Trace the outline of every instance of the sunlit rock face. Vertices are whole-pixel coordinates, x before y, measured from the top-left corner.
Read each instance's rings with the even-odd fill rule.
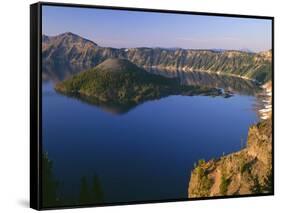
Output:
[[[192,172],[188,187],[188,197],[193,198],[215,196],[238,195],[242,195],[266,193],[272,193],[272,120],[268,119],[249,127],[247,144],[245,148],[238,152],[224,156],[218,159],[214,159],[206,162],[203,160],[199,161]]]

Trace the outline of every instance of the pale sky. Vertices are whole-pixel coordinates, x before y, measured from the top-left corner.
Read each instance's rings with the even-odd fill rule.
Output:
[[[93,41],[102,46],[121,48],[140,47],[157,47],[172,48],[176,47],[188,49],[234,49],[239,50],[244,49],[248,49],[256,52],[268,50],[272,48],[271,40],[272,36],[271,31],[271,20],[267,19],[239,18],[231,17],[211,16],[144,12],[82,8],[51,6],[43,6],[42,25],[42,30],[45,35],[55,35],[66,32],[71,32]]]

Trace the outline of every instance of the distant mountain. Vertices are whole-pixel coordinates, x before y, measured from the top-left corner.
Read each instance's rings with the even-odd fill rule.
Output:
[[[213,50],[211,51],[221,52],[228,51],[226,49],[214,48],[210,50]]]
[[[250,53],[254,53],[254,51],[249,50],[251,49],[245,48],[241,48],[243,49],[233,50],[236,51],[245,52]],[[211,49],[211,50],[219,52],[229,51],[231,50],[218,48],[215,48]]]
[[[49,36],[43,35],[42,38],[43,46],[43,50],[45,50],[49,47],[51,46],[56,47],[72,48],[74,47],[81,50],[81,48],[88,48],[97,46],[97,44],[92,41],[89,40],[81,37],[80,36],[70,32],[66,32],[57,36]]]
[[[239,50],[241,51],[250,53],[254,53],[255,52],[247,48],[243,48]]]
[[[87,69],[91,68],[99,64],[109,58],[115,58],[126,59],[143,68],[154,68],[170,70],[172,72],[177,70],[186,71],[203,71],[230,74],[254,79],[260,82],[265,82],[271,78],[271,50],[259,53],[255,53],[231,50],[218,51],[214,50],[192,50],[172,48],[171,49],[159,48],[123,48],[119,49],[106,47],[102,47],[93,42],[72,33],[65,33],[57,36],[49,36],[43,35],[42,39],[43,73],[43,79],[52,79],[61,80],[81,71]]]

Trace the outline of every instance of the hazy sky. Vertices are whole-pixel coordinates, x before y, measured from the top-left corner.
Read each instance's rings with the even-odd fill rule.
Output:
[[[197,49],[248,49],[254,51],[262,51],[271,49],[271,20],[257,19],[237,18],[191,15],[173,14],[144,12],[91,9],[67,7],[43,6],[43,16],[42,25],[43,33],[47,35],[55,35],[66,32],[72,32],[95,42],[100,46],[121,47],[165,47],[169,48],[174,47]]]

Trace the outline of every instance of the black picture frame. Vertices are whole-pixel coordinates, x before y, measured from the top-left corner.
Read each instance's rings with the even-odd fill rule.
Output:
[[[237,14],[212,13],[206,12],[179,11],[173,10],[152,9],[142,8],[118,7],[94,5],[73,4],[61,3],[39,2],[34,4],[30,5],[30,207],[37,210],[74,208],[119,205],[139,204],[148,203],[157,203],[168,202],[183,201],[204,200],[223,199],[243,197],[250,197],[274,195],[274,98],[275,94],[274,89],[274,17],[268,16],[245,15]],[[70,7],[81,8],[88,8],[103,9],[133,11],[180,14],[196,15],[213,16],[232,17],[249,18],[271,20],[272,26],[272,104],[272,168],[273,188],[272,193],[263,194],[228,196],[221,196],[202,198],[173,199],[163,200],[150,200],[133,202],[109,203],[105,205],[96,205],[58,206],[45,208],[42,204],[42,150],[42,72],[41,74],[42,66],[42,56],[41,52],[42,46],[42,6]]]

